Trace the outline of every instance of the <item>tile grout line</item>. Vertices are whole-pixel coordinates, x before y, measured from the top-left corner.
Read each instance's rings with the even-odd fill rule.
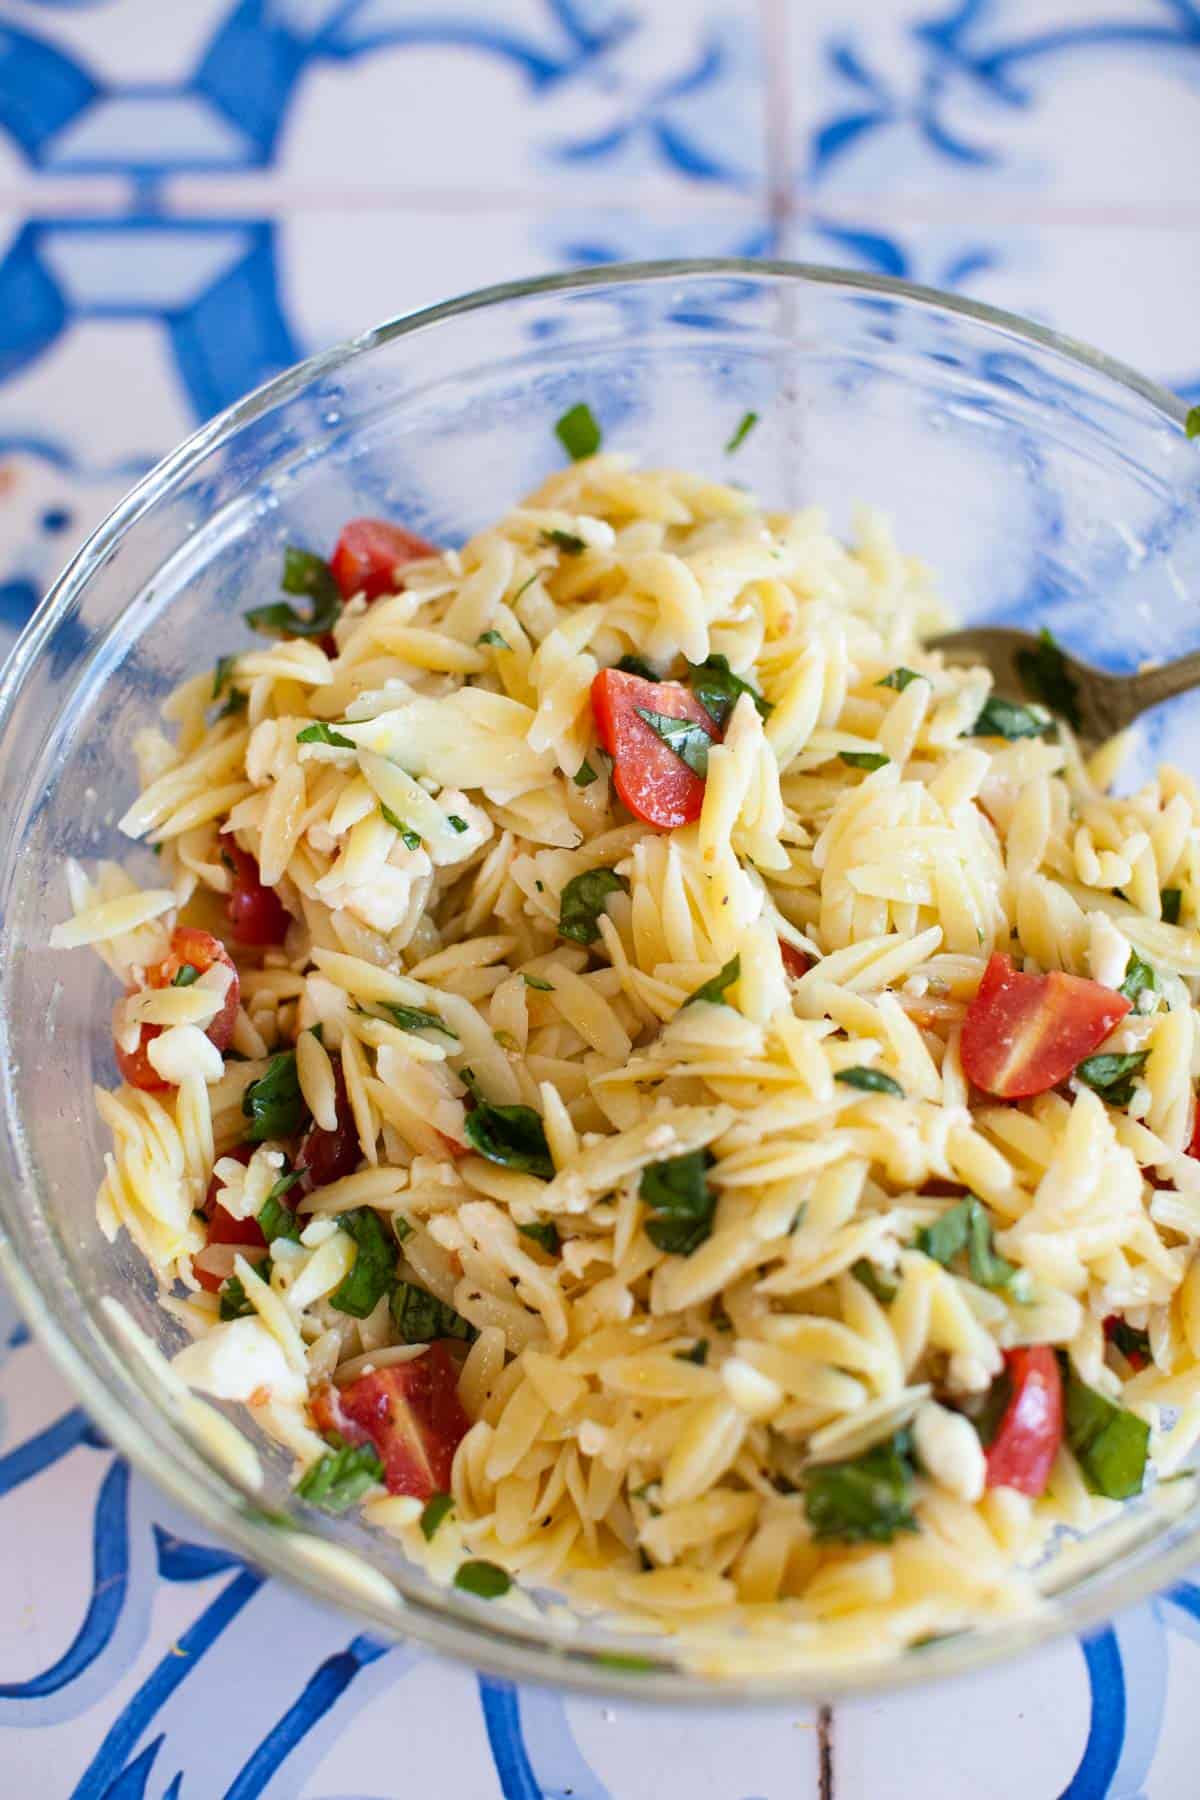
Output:
[[[774,255],[785,254],[785,234],[792,212],[792,178],[788,0],[759,0],[759,15],[764,63],[764,125],[767,207]]]

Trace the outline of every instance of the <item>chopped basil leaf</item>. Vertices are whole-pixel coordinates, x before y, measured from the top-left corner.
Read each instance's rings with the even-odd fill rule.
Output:
[[[555,991],[552,983],[539,976],[524,973],[523,978],[524,982],[527,987],[536,991],[547,992]]]
[[[593,1660],[603,1666],[618,1672],[654,1672],[660,1665],[649,1658],[633,1654],[598,1652],[593,1654]]]
[[[863,1066],[854,1066],[836,1072],[835,1079],[846,1085],[863,1091],[884,1093],[898,1097],[904,1097],[902,1087],[891,1077],[881,1071]]]
[[[246,1135],[251,1142],[260,1142],[270,1139],[285,1139],[299,1134],[308,1110],[298,1082],[295,1051],[286,1051],[272,1057],[264,1074],[246,1088],[242,1101],[242,1112],[251,1122]]]
[[[302,1226],[291,1209],[282,1202],[281,1195],[302,1178],[303,1170],[296,1170],[280,1178],[268,1195],[257,1215],[257,1222],[269,1245],[279,1237],[298,1243]]]
[[[447,822],[456,833],[461,835],[469,830],[469,826],[466,820],[457,815],[452,814],[447,816]]]
[[[980,1409],[971,1418],[981,1443],[985,1449],[990,1446],[1008,1410],[1012,1397],[1012,1380],[1007,1370],[1003,1370],[991,1383]]]
[[[392,1215],[392,1226],[393,1234],[397,1244],[402,1245],[410,1237],[414,1235],[415,1229],[409,1221],[401,1213],[397,1212]]]
[[[566,452],[573,461],[583,460],[595,454],[603,443],[601,430],[587,402],[578,402],[561,415],[554,427],[555,433]]]
[[[740,955],[736,955],[722,967],[719,973],[690,994],[683,1003],[684,1007],[701,1001],[716,1005],[725,1005],[729,1004],[724,998],[725,991],[740,978]]]
[[[386,823],[398,832],[406,848],[413,851],[418,850],[421,846],[420,836],[409,828],[386,804],[380,801],[380,812]]]
[[[962,735],[971,736],[993,736],[1011,740],[1043,735],[1053,723],[1050,716],[1039,707],[1024,707],[992,694],[986,702],[972,727]]]
[[[1163,921],[1169,924],[1176,925],[1179,921],[1181,907],[1182,893],[1181,889],[1172,887],[1161,889],[1161,909]]]
[[[561,1247],[558,1229],[553,1222],[539,1222],[518,1227],[519,1234],[527,1237],[538,1244],[550,1256],[557,1256]]]
[[[804,1507],[815,1541],[890,1542],[899,1531],[916,1531],[918,1526],[910,1505],[913,1474],[908,1433],[901,1431],[854,1459],[808,1467],[803,1478]]]
[[[688,683],[696,697],[718,726],[723,727],[741,694],[749,694],[760,716],[765,720],[773,710],[773,706],[750,684],[731,670],[727,658],[720,654],[712,654],[701,664],[688,664]]]
[[[476,646],[485,645],[508,651],[511,647],[500,633],[494,629],[489,629],[481,634],[476,640]]]
[[[1149,1336],[1147,1332],[1130,1326],[1124,1319],[1117,1317],[1106,1323],[1106,1337],[1135,1368],[1152,1360]]]
[[[310,599],[313,606],[306,617],[284,601],[249,610],[244,616],[252,629],[273,636],[318,638],[330,632],[341,613],[342,603],[340,593],[328,563],[312,553],[290,546],[284,551],[284,569],[281,585],[285,593]]]
[[[506,1571],[490,1561],[482,1560],[470,1560],[460,1565],[454,1577],[454,1584],[457,1588],[481,1598],[488,1599],[498,1598],[506,1594],[512,1586],[512,1578]]]
[[[296,740],[297,744],[321,744],[331,747],[357,749],[354,742],[335,730],[327,722],[319,721],[306,726],[297,733]]]
[[[706,1364],[709,1351],[709,1341],[705,1339],[698,1339],[687,1351],[678,1351],[673,1354],[675,1359],[701,1366]]]
[[[389,1002],[379,1002],[382,1008],[399,1028],[407,1031],[434,1030],[456,1041],[459,1036],[458,1032],[447,1024],[440,1016],[433,1012]]]
[[[574,784],[578,787],[583,788],[591,785],[599,778],[596,770],[591,765],[585,758],[573,778]]]
[[[419,1518],[420,1529],[426,1541],[432,1541],[440,1525],[454,1507],[454,1501],[451,1494],[443,1492],[434,1494],[426,1504]]]
[[[636,655],[628,654],[621,657],[615,666],[618,670],[639,676],[652,682],[656,682],[660,679],[654,668],[647,661]]]
[[[226,655],[218,658],[214,670],[211,692],[211,699],[216,700],[221,694],[230,681],[237,660],[236,656]]]
[[[1109,1053],[1095,1055],[1079,1063],[1074,1071],[1076,1076],[1100,1095],[1109,1104],[1116,1107],[1126,1106],[1132,1097],[1135,1085],[1148,1059],[1149,1051],[1140,1051],[1124,1054]]]
[[[1186,417],[1185,426],[1186,435],[1190,439],[1200,437],[1200,404],[1189,409]]]
[[[329,1297],[329,1302],[335,1309],[355,1318],[367,1318],[392,1284],[396,1261],[395,1244],[377,1213],[367,1207],[361,1207],[338,1217],[339,1227],[351,1237],[357,1246],[355,1261],[339,1285]]]
[[[1008,1289],[1015,1299],[1024,1299],[1028,1291],[1028,1274],[995,1251],[990,1217],[982,1204],[975,1196],[968,1196],[932,1224],[919,1230],[915,1242],[918,1249],[943,1266],[949,1267],[955,1257],[965,1250],[971,1281],[993,1290]]]
[[[759,415],[756,411],[748,410],[743,415],[738,425],[724,447],[726,454],[733,454],[742,444],[759,421]]]
[[[1083,1383],[1065,1357],[1059,1360],[1065,1364],[1065,1435],[1090,1491],[1115,1500],[1129,1499],[1143,1491],[1150,1431],[1148,1424]]]
[[[233,1273],[221,1285],[219,1291],[219,1319],[225,1322],[253,1315],[255,1309],[247,1297],[241,1278]],[[269,1257],[258,1263],[256,1272],[265,1280],[269,1279],[271,1266]]]
[[[1146,992],[1157,993],[1159,985],[1156,972],[1152,966],[1142,961],[1136,950],[1131,950],[1123,981],[1118,991],[1128,999],[1135,1011],[1142,1011],[1138,1004],[1141,995]]]
[[[476,1096],[476,1105],[467,1115],[465,1124],[466,1136],[475,1149],[489,1161],[548,1180],[555,1174],[541,1116],[530,1107],[522,1105],[495,1105]],[[465,1080],[468,1072],[461,1071]]]
[[[851,752],[839,752],[839,759],[848,766],[867,771],[874,771],[888,764],[890,760],[886,754],[877,752]]]
[[[638,707],[634,709],[641,720],[647,723],[666,746],[694,773],[702,779],[707,776],[709,750],[713,741],[709,731],[690,718],[681,718]]]
[[[610,895],[619,891],[628,892],[628,883],[611,868],[601,867],[585,871],[569,880],[561,892],[558,931],[561,936],[586,945],[594,941],[600,934],[598,920]]]
[[[232,689],[223,705],[214,716],[214,724],[234,715],[246,709],[248,705],[248,695],[239,689]]]
[[[574,556],[582,554],[587,548],[585,540],[579,536],[560,529],[551,529],[540,532],[542,542],[549,547],[555,547],[565,554]]]
[[[192,985],[199,977],[200,971],[192,963],[184,962],[178,969],[172,980],[171,986],[182,988]]]
[[[706,1150],[701,1149],[645,1167],[642,1172],[639,1193],[652,1214],[645,1222],[646,1234],[657,1248],[669,1254],[690,1256],[711,1234],[717,1196],[707,1181],[707,1171],[714,1159]]]
[[[393,1320],[403,1342],[410,1344],[429,1343],[441,1338],[454,1338],[472,1342],[478,1334],[475,1328],[453,1308],[416,1284],[401,1280],[393,1289],[390,1304]]]
[[[888,1271],[878,1267],[866,1258],[860,1258],[851,1265],[850,1273],[866,1288],[880,1304],[887,1305],[895,1296],[898,1290],[898,1283]]]
[[[903,692],[914,680],[930,678],[905,666],[898,666],[875,685]]]
[[[334,1433],[325,1440],[333,1446],[306,1470],[294,1491],[299,1497],[332,1513],[343,1513],[371,1488],[383,1482],[384,1470],[382,1462],[372,1444],[348,1445]]]
[[[1033,698],[1042,702],[1055,714],[1065,719],[1076,733],[1081,728],[1078,701],[1078,685],[1068,672],[1064,654],[1049,630],[1044,628],[1039,632],[1036,650],[1019,650],[1014,659],[1024,690]]]

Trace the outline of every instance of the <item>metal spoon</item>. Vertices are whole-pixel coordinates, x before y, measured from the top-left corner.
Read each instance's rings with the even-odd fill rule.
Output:
[[[984,663],[994,672],[996,692],[1007,698],[1018,696],[1049,704],[1084,740],[1102,740],[1125,728],[1151,707],[1200,686],[1200,651],[1129,675],[1115,675],[1099,670],[1062,650],[1046,632],[1038,636],[1019,629],[983,626],[944,634],[929,640],[929,648],[939,650],[954,662]]]

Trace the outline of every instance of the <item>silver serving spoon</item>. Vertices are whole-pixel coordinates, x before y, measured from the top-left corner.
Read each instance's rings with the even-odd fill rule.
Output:
[[[928,641],[928,648],[939,650],[952,661],[983,663],[992,670],[998,695],[1046,704],[1086,740],[1099,741],[1120,731],[1151,707],[1200,686],[1200,651],[1126,676],[1103,672],[1063,651],[1046,633],[1040,636],[1018,629],[983,626],[940,635]]]

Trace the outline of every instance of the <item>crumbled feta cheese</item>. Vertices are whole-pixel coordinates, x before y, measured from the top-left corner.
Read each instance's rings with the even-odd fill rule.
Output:
[[[219,1204],[233,1217],[240,1220],[257,1216],[274,1184],[283,1170],[285,1160],[282,1150],[265,1142],[255,1151],[246,1165],[232,1157],[222,1157],[215,1163],[213,1173],[220,1185],[216,1197]]]
[[[146,1044],[146,1053],[151,1065],[163,1080],[175,1086],[181,1085],[187,1076],[199,1073],[207,1084],[221,1080],[224,1070],[222,1054],[201,1029],[194,1025],[181,1025],[168,1028]]]
[[[1102,985],[1115,989],[1119,988],[1125,977],[1131,953],[1131,947],[1127,939],[1106,915],[1094,912],[1089,918],[1090,932],[1088,951],[1088,963],[1092,978]]]
[[[277,1400],[300,1400],[306,1393],[305,1375],[292,1368],[279,1343],[256,1317],[247,1317],[215,1325],[206,1336],[187,1346],[172,1359],[172,1368],[190,1387],[220,1399],[245,1402],[262,1390]]]
[[[932,1401],[925,1401],[918,1410],[913,1423],[913,1443],[917,1458],[926,1473],[940,1486],[959,1499],[972,1504],[982,1497],[986,1481],[986,1460],[977,1432],[969,1419]]]
[[[468,826],[464,832],[451,827],[450,832],[430,839],[426,847],[435,866],[443,867],[453,866],[464,861],[492,837],[494,828],[491,818],[482,808],[469,802],[462,790],[443,788],[437,797],[440,808],[447,817],[454,816],[459,818]]]

